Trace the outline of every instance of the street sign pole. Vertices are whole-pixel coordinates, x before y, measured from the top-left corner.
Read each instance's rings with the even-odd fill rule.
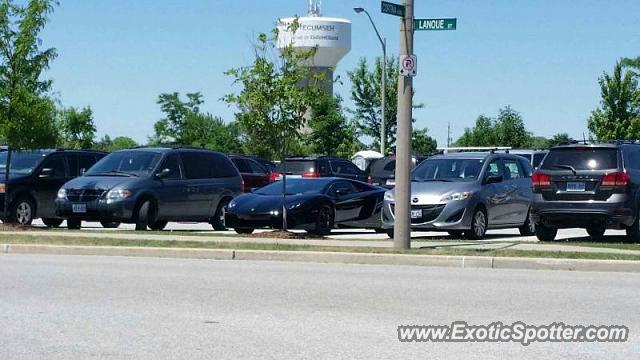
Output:
[[[410,176],[411,154],[412,114],[413,77],[400,75],[398,83],[397,141],[396,163],[395,212],[394,237],[394,247],[400,249],[409,249],[411,245],[410,212],[410,199],[411,191]],[[400,28],[400,55],[413,55],[414,0],[404,0],[405,16],[401,19]]]

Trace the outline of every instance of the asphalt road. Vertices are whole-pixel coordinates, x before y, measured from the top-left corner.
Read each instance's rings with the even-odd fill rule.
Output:
[[[587,359],[620,358],[637,359],[640,348],[640,274],[566,272],[562,271],[513,271],[295,263],[76,256],[0,255],[0,359],[58,359],[121,358],[174,359],[304,358],[313,359],[363,358],[463,358],[467,359],[508,358],[574,358]],[[631,329],[628,343],[535,343],[526,347],[515,343],[400,343],[397,339],[397,326],[403,324],[448,324],[456,319],[480,325],[498,321],[510,323],[518,320],[538,325],[561,321],[571,324],[623,324]]]

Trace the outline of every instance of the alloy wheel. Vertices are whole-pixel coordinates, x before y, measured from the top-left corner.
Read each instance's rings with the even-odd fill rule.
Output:
[[[474,230],[475,234],[479,237],[481,237],[485,234],[486,230],[486,217],[483,211],[477,211],[474,218],[475,219],[474,224]]]
[[[19,203],[16,209],[16,219],[18,223],[22,225],[27,224],[32,220],[32,210],[31,206],[28,202],[24,201]]]

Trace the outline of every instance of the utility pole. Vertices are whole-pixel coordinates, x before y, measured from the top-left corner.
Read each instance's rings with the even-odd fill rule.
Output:
[[[404,76],[400,75],[398,83],[397,141],[395,204],[394,248],[407,249],[411,247],[410,208],[411,185],[410,180],[411,158],[412,112],[413,80],[412,76]],[[405,14],[401,19],[400,28],[400,55],[413,55],[414,5],[414,0],[404,0]]]
[[[450,143],[452,139],[451,138],[451,133],[450,122],[448,122],[447,135],[447,148],[450,147]]]
[[[381,64],[382,68],[381,77],[382,75],[381,88],[381,130],[380,128],[381,136],[380,143],[381,155],[385,156],[386,130],[386,112],[385,108],[386,102],[386,57],[387,59],[386,50],[386,38],[382,38],[382,48],[383,56]]]

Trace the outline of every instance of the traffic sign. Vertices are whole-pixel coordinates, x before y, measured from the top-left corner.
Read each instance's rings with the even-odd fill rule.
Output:
[[[416,55],[400,55],[399,63],[400,65],[400,75],[407,77],[415,77],[417,73],[417,59]]]
[[[457,22],[457,18],[444,18],[440,19],[414,19],[414,30],[456,30]]]
[[[396,16],[403,17],[405,16],[405,7],[406,6],[397,4],[384,1],[381,1],[381,12],[384,13]]]

